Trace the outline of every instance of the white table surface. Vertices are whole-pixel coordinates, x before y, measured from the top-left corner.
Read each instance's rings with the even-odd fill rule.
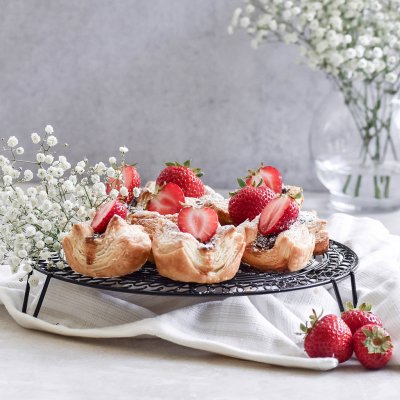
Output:
[[[72,399],[96,400],[139,399],[269,399],[298,399],[302,397],[310,399],[366,399],[377,398],[388,400],[400,398],[400,368],[389,367],[378,371],[366,371],[355,361],[348,362],[331,371],[322,372],[276,367],[254,362],[239,360],[179,346],[159,339],[86,339],[63,337],[22,329],[9,317],[4,307],[0,307],[0,400],[51,399],[57,400]],[[306,209],[317,209],[323,216],[328,216],[330,212],[327,207],[328,197],[324,194],[306,193]],[[378,218],[394,233],[400,234],[400,212],[372,216]]]

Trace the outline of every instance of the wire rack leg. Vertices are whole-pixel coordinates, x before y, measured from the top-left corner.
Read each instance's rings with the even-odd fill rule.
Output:
[[[351,283],[352,293],[353,303],[354,307],[357,307],[358,299],[356,284],[355,276],[354,271],[351,271],[350,273]]]
[[[338,287],[337,282],[333,279],[332,278],[331,283],[332,283],[336,298],[340,311],[343,312],[345,311],[343,304]]]
[[[40,311],[45,295],[47,291],[48,286],[53,275],[52,274],[48,274],[47,276],[43,287],[39,298],[38,303],[34,312],[33,316],[36,318],[38,315]]]
[[[32,270],[27,276],[27,279],[25,291],[23,302],[22,311],[24,313],[26,313],[28,304],[29,296],[30,292],[30,288],[29,279],[33,272]]]

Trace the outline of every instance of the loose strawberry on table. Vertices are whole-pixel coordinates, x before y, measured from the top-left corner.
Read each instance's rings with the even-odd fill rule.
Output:
[[[277,234],[285,230],[289,229],[292,224],[297,220],[299,213],[299,207],[296,200],[289,196],[283,195],[273,199],[267,203],[260,216],[258,228],[259,232],[264,235]]]
[[[321,318],[321,315],[318,317],[314,309],[313,312],[310,316],[311,323],[308,327],[308,322],[300,325],[300,329],[305,335],[304,344],[304,348],[309,357],[333,357],[338,359],[339,363],[341,363],[349,359],[353,352],[353,341],[351,332],[349,327],[345,324],[343,320],[335,315],[329,314]]]
[[[348,326],[353,334],[360,328],[365,325],[369,324],[373,324],[377,325],[382,326],[382,321],[376,315],[371,312],[371,305],[365,303],[361,304],[358,308],[354,308],[353,304],[349,301],[346,305],[346,311],[342,313],[341,317]]]
[[[233,222],[237,225],[243,222],[247,219],[252,220],[261,213],[263,209],[276,195],[272,190],[267,187],[263,186],[258,187],[248,186],[245,185],[243,181],[239,180],[240,185],[244,184],[242,188],[232,195],[228,204],[228,212]]]
[[[125,201],[129,204],[133,199],[133,192],[134,188],[139,188],[141,183],[140,176],[137,170],[134,165],[126,165],[121,166],[121,178],[114,178],[112,177],[108,178],[106,185],[106,193],[109,194],[113,188],[119,191],[122,187],[126,187],[128,191],[128,196],[124,197],[125,196],[119,196],[120,199]]]
[[[162,215],[174,214],[179,212],[182,208],[185,201],[185,197],[183,192],[181,188],[177,185],[171,182],[160,188],[153,198],[147,203],[147,210],[157,212]]]
[[[106,203],[105,203],[100,207],[95,215],[91,225],[93,229],[94,233],[100,234],[105,232],[106,229],[109,222],[114,215],[118,215],[125,220],[127,216],[127,207],[125,203],[121,202],[117,199]]]
[[[353,336],[354,347],[354,351],[357,358],[364,367],[368,369],[377,369],[381,368],[387,364],[391,357],[393,352],[393,346],[391,338],[387,331],[379,325],[369,324],[358,329]]]
[[[203,183],[200,178],[203,174],[199,168],[190,168],[190,161],[188,160],[181,164],[177,162],[170,162],[166,163],[166,167],[162,170],[157,178],[156,183],[160,186],[166,183],[172,182],[180,186],[183,191],[185,196],[198,198],[205,194],[205,188]]]
[[[178,217],[178,226],[181,232],[186,232],[192,234],[195,238],[204,243],[209,241],[214,235],[218,227],[218,215],[213,209],[206,207],[202,208],[186,207],[181,210]]]

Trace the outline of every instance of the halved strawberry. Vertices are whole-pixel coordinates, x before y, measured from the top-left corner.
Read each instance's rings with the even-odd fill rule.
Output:
[[[204,243],[209,241],[214,235],[218,227],[218,215],[215,210],[207,207],[201,208],[186,207],[181,210],[178,217],[178,227],[182,232],[186,232],[192,234],[195,238]]]
[[[121,172],[121,179],[111,177],[107,179],[106,188],[106,193],[109,194],[112,189],[120,190],[124,185],[128,190],[128,197],[119,196],[120,199],[129,203],[133,200],[133,191],[135,187],[139,188],[141,183],[140,176],[137,170],[134,165],[123,165]]]
[[[265,207],[261,213],[258,226],[259,232],[264,235],[277,234],[287,229],[297,220],[299,213],[299,208],[295,200],[288,196],[281,196],[270,201]]]
[[[181,188],[177,185],[171,182],[162,187],[155,197],[148,202],[147,206],[147,210],[151,211],[155,211],[162,215],[173,214],[177,213],[182,209],[182,205],[185,201],[185,197],[183,192]]]
[[[121,202],[117,199],[113,200],[113,201],[105,203],[101,205],[94,217],[93,222],[92,220],[91,226],[94,232],[99,234],[104,233],[106,229],[109,222],[114,215],[118,215],[124,219],[126,219],[127,215],[127,208],[126,204]]]
[[[279,170],[272,166],[262,166],[259,172],[265,184],[276,193],[281,193],[282,191],[282,178],[281,174]]]

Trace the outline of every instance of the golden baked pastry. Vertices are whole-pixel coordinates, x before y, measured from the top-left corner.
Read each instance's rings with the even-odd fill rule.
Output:
[[[114,215],[111,219],[104,234],[99,236],[95,235],[90,225],[83,223],[74,224],[70,233],[63,239],[62,244],[67,262],[74,271],[92,277],[110,277],[123,276],[138,270],[147,261],[151,248],[151,241],[149,235],[145,232],[143,227],[129,224],[119,216]]]
[[[282,232],[276,236],[274,235],[265,236],[258,234],[256,239],[247,245],[244,252],[242,260],[245,263],[259,270],[264,271],[276,270],[281,271],[285,270],[296,271],[306,266],[313,254],[315,243],[315,235],[310,233],[306,225],[296,221],[289,229]]]
[[[188,233],[181,232],[176,224],[165,220],[158,225],[157,233],[153,236],[152,249],[157,269],[160,275],[178,281],[204,283],[216,283],[232,279],[238,271],[246,244],[246,240],[250,240],[254,237],[253,228],[245,225],[239,229],[233,226],[220,226],[210,242],[205,244],[198,241],[195,237]]]
[[[316,211],[301,211],[298,218],[298,221],[306,225],[310,233],[315,236],[315,240],[314,255],[319,255],[323,254],[327,252],[329,247],[329,234],[326,227],[327,221],[318,218]]]

